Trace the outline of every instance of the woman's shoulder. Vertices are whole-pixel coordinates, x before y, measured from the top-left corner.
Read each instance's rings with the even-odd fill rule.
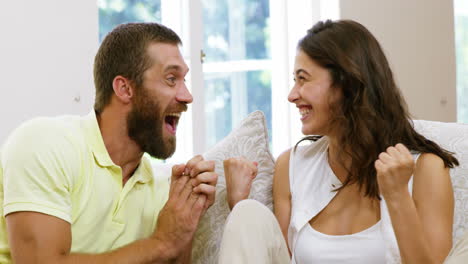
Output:
[[[305,159],[309,160],[311,158],[320,154],[326,153],[328,147],[328,143],[327,138],[323,137],[315,141],[309,141],[286,150],[280,154],[276,160],[275,165],[275,170],[289,169],[290,163],[295,163],[301,161]]]
[[[303,144],[298,145],[295,147],[291,149],[292,155],[299,158],[301,157],[304,158],[311,158],[318,155],[322,154],[326,152],[328,148],[328,138],[324,136],[320,138],[315,141],[309,140],[307,142],[303,141],[301,143]]]
[[[427,179],[430,177],[437,177],[437,175],[445,171],[446,170],[445,165],[443,159],[435,154],[431,153],[423,153],[419,154],[415,154],[417,155],[417,159],[415,161],[414,176],[416,177],[421,176]]]
[[[429,193],[438,192],[444,189],[450,189],[451,185],[450,175],[449,172],[449,168],[446,167],[442,158],[432,153],[422,153],[418,158],[415,163],[414,171],[413,176],[413,193],[417,196],[425,196]],[[448,187],[444,188],[443,186]]]
[[[281,167],[288,167],[289,165],[290,156],[292,151],[294,151],[294,148],[290,148],[281,153],[276,160],[275,165],[276,168]]]
[[[433,153],[417,153],[413,155],[418,155],[418,160],[417,158],[416,165],[419,166],[434,166],[439,167],[444,166],[444,162],[442,158],[437,155]]]

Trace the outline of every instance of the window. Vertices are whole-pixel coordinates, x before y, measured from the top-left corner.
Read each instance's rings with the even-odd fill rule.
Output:
[[[204,49],[205,57],[203,67],[204,78],[205,116],[206,124],[205,147],[210,147],[223,138],[244,118],[251,112],[255,110],[262,110],[265,114],[271,140],[271,74],[270,67],[272,63],[270,49],[269,4],[268,0],[230,0],[226,1],[202,0],[203,10]]]
[[[457,112],[458,122],[468,123],[468,2],[464,0],[454,0],[455,28],[456,61],[457,73]]]
[[[102,41],[103,37],[116,26],[123,23],[134,22],[161,22],[161,0],[98,0],[99,12],[99,40]]]
[[[302,137],[298,110],[286,101],[292,82],[292,70],[297,40],[319,19],[338,18],[338,0],[229,0],[225,1],[207,0],[99,0],[100,39],[119,23],[152,21],[159,22],[169,27],[179,34],[183,42],[183,55],[190,68],[187,84],[194,97],[194,102],[179,123],[176,152],[169,162],[182,162],[204,151],[226,136],[244,118],[252,111],[261,110],[266,116],[272,150],[274,157],[290,147]]]

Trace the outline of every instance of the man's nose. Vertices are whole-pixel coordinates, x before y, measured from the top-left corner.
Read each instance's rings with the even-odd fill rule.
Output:
[[[184,83],[178,91],[177,95],[176,96],[176,100],[182,103],[189,104],[193,102],[193,97],[192,95],[187,88],[187,87]]]

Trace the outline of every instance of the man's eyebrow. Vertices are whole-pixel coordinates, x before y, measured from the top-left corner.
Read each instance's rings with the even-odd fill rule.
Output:
[[[169,65],[165,68],[164,72],[168,72],[169,71],[174,70],[178,71],[182,69],[181,68],[179,65]]]

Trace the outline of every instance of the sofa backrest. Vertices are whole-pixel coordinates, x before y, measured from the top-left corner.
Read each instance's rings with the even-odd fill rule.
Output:
[[[468,229],[468,124],[450,123],[420,120],[414,120],[414,126],[416,130],[427,138],[435,142],[445,149],[455,153],[455,154],[461,165],[450,170],[450,173],[454,189],[455,205],[455,209],[453,233],[454,244]]]

